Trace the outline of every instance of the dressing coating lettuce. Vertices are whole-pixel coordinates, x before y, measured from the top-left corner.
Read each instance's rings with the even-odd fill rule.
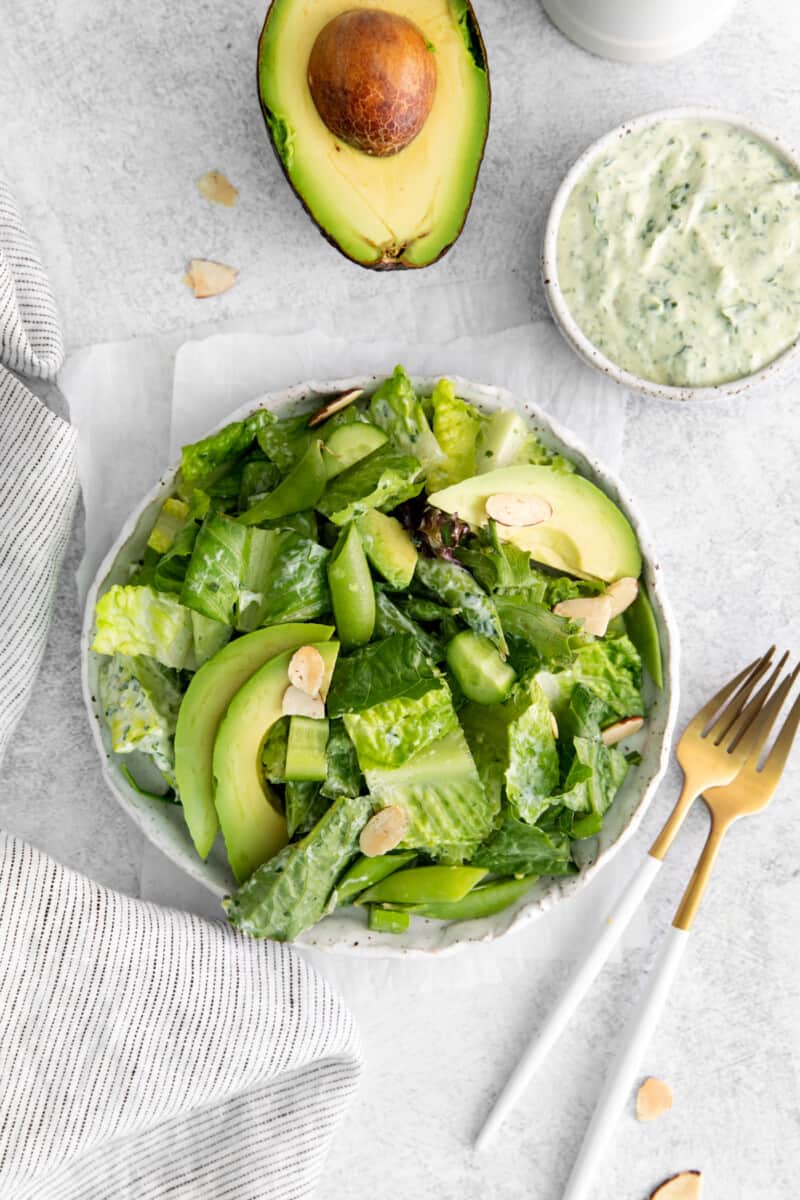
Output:
[[[396,634],[338,658],[327,700],[327,711],[330,718],[351,712],[360,712],[382,702],[399,698],[417,699],[437,684],[435,668],[410,634]]]
[[[429,493],[462,481],[476,473],[476,445],[482,419],[477,409],[456,396],[454,383],[447,379],[441,379],[436,384],[430,397],[433,411],[433,434],[444,457],[443,461],[435,463],[428,469],[427,486]]]
[[[96,635],[91,649],[101,654],[120,654],[133,657],[142,655],[155,659],[163,665],[177,669],[193,667],[193,634],[190,610],[183,606],[172,594],[159,592],[150,586],[114,585],[99,600],[96,607]]]
[[[175,787],[173,738],[182,694],[177,673],[149,657],[115,654],[101,664],[98,674],[98,695],[109,730],[114,751],[120,754],[139,752],[149,755],[169,783]]]
[[[378,449],[331,480],[316,507],[335,524],[344,525],[372,508],[387,511],[420,493],[424,485],[421,462],[416,458],[398,451],[389,444]]]
[[[429,744],[455,729],[458,723],[449,689],[441,680],[418,698],[396,697],[356,713],[346,713],[343,718],[346,729],[355,747],[362,772],[374,767],[399,766]]]
[[[430,427],[421,401],[418,397],[407,373],[401,366],[397,366],[392,375],[377,388],[372,397],[369,408],[370,418],[374,424],[385,431],[396,448],[418,460],[427,472],[444,460],[444,455]]]

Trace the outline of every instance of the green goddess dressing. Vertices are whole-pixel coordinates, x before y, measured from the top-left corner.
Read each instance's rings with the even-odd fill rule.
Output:
[[[570,193],[559,227],[557,253],[559,283],[568,308],[587,339],[616,365],[648,380],[672,386],[710,386],[737,379],[765,366],[794,342],[800,333],[800,176],[775,148],[743,129],[721,121],[667,120],[622,136],[600,153]]]

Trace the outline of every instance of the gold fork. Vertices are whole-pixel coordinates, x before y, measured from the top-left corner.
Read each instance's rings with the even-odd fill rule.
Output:
[[[771,696],[770,692],[787,657],[784,658],[753,700],[741,706],[741,693],[737,693],[740,715],[730,720],[730,713],[716,722],[720,744],[733,735],[733,754],[745,755],[740,770],[728,784],[704,791],[704,799],[711,813],[711,826],[705,846],[642,995],[624,1033],[618,1055],[608,1074],[562,1200],[583,1200],[596,1185],[598,1163],[629,1094],[645,1050],[651,1038],[677,972],[688,939],[688,935],[725,834],[736,819],[765,809],[777,787],[800,724],[800,697],[795,701],[771,750],[765,752],[770,733],[800,668],[785,676]],[[695,759],[691,752],[686,755],[689,771]],[[745,716],[751,710],[749,725]]]
[[[522,1053],[477,1136],[475,1145],[480,1151],[486,1147],[554,1045],[620,939],[660,869],[663,860],[695,799],[705,791],[731,782],[757,743],[763,727],[759,722],[765,703],[784,663],[786,655],[756,693],[755,689],[770,667],[775,650],[774,646],[725,685],[690,722],[677,745],[676,754],[685,776],[681,795],[651,850],[623,890],[589,950],[572,975],[557,1005]]]

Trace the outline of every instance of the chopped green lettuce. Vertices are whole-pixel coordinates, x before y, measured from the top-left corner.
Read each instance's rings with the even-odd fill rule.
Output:
[[[373,767],[399,766],[432,742],[437,740],[457,727],[458,722],[448,687],[443,681],[417,698],[399,697],[387,700],[357,713],[344,714],[344,723],[357,752],[359,764],[364,772]]]
[[[304,781],[286,781],[284,799],[288,833],[290,838],[294,838],[297,834],[306,834],[314,827],[330,806],[330,800],[322,794],[319,783]]]
[[[569,836],[557,831],[546,832],[537,826],[517,819],[510,812],[506,812],[502,824],[474,854],[471,863],[480,866],[497,875],[519,875],[560,876],[575,873],[576,868],[572,860]]]
[[[491,831],[499,808],[499,801],[486,796],[462,730],[457,728],[430,745],[398,767],[369,769],[365,774],[370,792],[377,806],[398,805],[407,813],[409,825],[400,848],[419,849],[437,860],[455,863],[468,858]]]
[[[441,558],[431,559],[420,557],[417,562],[414,579],[416,583],[462,617],[469,627],[493,641],[504,654],[507,648],[501,622],[494,602],[466,569],[458,564]]]
[[[532,599],[524,592],[511,592],[495,597],[496,609],[506,635],[534,649],[539,664],[547,664],[552,670],[568,666],[574,662],[576,654],[584,640],[578,627],[567,619],[553,613],[543,604]],[[512,654],[512,664],[518,671],[521,665]]]
[[[204,616],[196,611],[191,611],[194,653],[194,665],[197,669],[207,661],[230,640],[232,633],[232,627]]]
[[[645,710],[641,692],[642,670],[641,658],[629,638],[624,636],[603,640],[597,639],[577,647],[572,663],[563,670],[542,679],[543,686],[554,701],[557,717],[569,701],[575,684],[581,683],[604,703],[598,722],[603,727],[628,716],[644,715]]]
[[[353,797],[362,794],[362,775],[355,748],[341,719],[331,720],[326,754],[327,758],[327,776],[320,789],[322,794],[332,800],[343,795]]]
[[[456,397],[454,384],[449,379],[440,379],[435,386],[431,398],[433,413],[433,434],[444,456],[444,461],[435,464],[428,470],[427,491],[432,492],[454,484],[474,475],[476,471],[476,443],[481,424],[481,416],[475,407]]]
[[[629,765],[624,755],[614,747],[606,747],[598,737],[578,737],[573,738],[575,756],[566,779],[563,793],[552,797],[551,803],[564,806],[576,812],[593,812],[602,816],[609,808],[626,776]]]
[[[181,603],[212,619],[232,626],[236,620],[248,530],[231,518],[212,511],[205,519],[198,532],[181,592]]]
[[[372,813],[372,803],[368,797],[339,797],[324,814],[310,832],[298,842],[289,845],[255,871],[226,904],[228,917],[235,926],[255,937],[284,941],[292,940],[322,917],[328,908],[337,880],[357,854],[359,833]]]
[[[171,786],[175,787],[173,738],[182,694],[176,672],[143,655],[132,657],[116,654],[101,664],[98,675],[98,691],[100,703],[111,735],[112,747],[116,753],[125,754],[137,751],[148,755]]]
[[[372,508],[387,511],[419,494],[425,484],[420,477],[422,468],[419,459],[397,451],[388,445],[375,451],[335,477],[330,481],[316,507],[338,525],[344,525]]]
[[[199,526],[192,520],[175,537],[171,545],[154,566],[152,577],[153,586],[160,591],[170,591],[180,595],[194,548]]]
[[[375,590],[376,610],[375,635],[379,638],[386,638],[396,633],[406,633],[413,637],[424,654],[436,662],[441,660],[444,655],[443,647],[440,641],[422,629],[406,610],[401,610],[383,590],[379,588]]]
[[[196,486],[208,492],[208,487],[216,480],[248,449],[259,432],[274,422],[274,417],[267,410],[259,410],[244,420],[231,423],[219,431],[195,443],[183,447],[181,466],[183,484],[189,491]]]
[[[147,545],[160,554],[164,554],[169,550],[177,536],[190,518],[189,506],[180,499],[170,497],[164,503],[149,536]]]
[[[242,469],[239,487],[238,504],[239,511],[244,511],[251,507],[274,489],[280,481],[281,475],[280,469],[272,462],[262,459],[246,462]]]
[[[309,414],[304,414],[299,416],[272,421],[264,425],[258,432],[258,443],[260,448],[270,461],[274,463],[282,473],[286,473],[299,462],[315,435],[315,431],[308,429]]]
[[[348,655],[338,657],[327,701],[327,712],[330,717],[337,717],[345,713],[360,712],[382,702],[400,698],[417,699],[432,688],[438,686],[434,667],[411,635],[397,634],[378,642],[374,642]]]
[[[326,569],[329,551],[319,544],[290,528],[267,531],[275,534],[274,553],[269,576],[265,583],[261,613],[261,624],[266,625],[295,621],[307,621],[329,612],[331,608]]]
[[[181,670],[193,666],[193,635],[190,610],[179,603],[173,595],[159,592],[150,586],[114,585],[99,600],[96,607],[96,633],[92,648],[97,654],[120,654],[133,657],[143,655],[154,659],[166,666]]]
[[[444,455],[430,427],[422,405],[405,370],[398,365],[392,375],[377,388],[371,399],[369,413],[372,422],[387,433],[395,449],[415,457],[427,471],[444,460]]]

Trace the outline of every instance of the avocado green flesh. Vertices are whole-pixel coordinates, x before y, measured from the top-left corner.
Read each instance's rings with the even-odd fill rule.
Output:
[[[347,256],[364,266],[385,268],[426,266],[440,257],[459,235],[471,201],[488,129],[490,98],[488,72],[478,26],[468,0],[396,0],[380,6],[406,17],[419,27],[436,58],[437,85],[431,112],[417,137],[399,153],[383,158],[366,155],[335,138],[320,118],[308,87],[306,73],[310,53],[319,32],[331,19],[346,10],[375,7],[371,0],[273,0],[260,38],[258,63],[259,95],[274,149],[292,186],[323,233]]]
[[[272,795],[264,779],[261,764],[261,752],[268,729],[282,716],[282,700],[289,684],[288,670],[293,651],[288,651],[271,659],[242,686],[231,701],[217,732],[213,753],[214,801],[225,842],[228,858],[235,877],[240,884],[288,843],[288,832],[285,818],[272,803]],[[326,695],[339,649],[339,643],[319,641],[318,648],[325,664],[322,693]],[[301,644],[311,644],[307,636]]]
[[[180,707],[175,736],[176,777],[185,819],[198,854],[204,859],[209,855],[219,827],[214,797],[212,762],[214,742],[219,724],[230,701],[251,676],[271,658],[287,650],[293,650],[303,645],[328,640],[334,632],[331,626],[294,623],[255,631],[230,643],[218,652],[194,674]]]
[[[410,585],[415,570],[418,554],[410,535],[398,520],[372,508],[356,520],[356,526],[361,537],[366,555],[374,567],[393,588],[405,589]]]
[[[604,493],[587,479],[577,474],[566,474],[549,467],[529,465],[503,468],[478,475],[431,495],[428,503],[449,513],[455,513],[474,528],[487,524],[486,503],[490,496],[500,494],[531,495],[546,499],[552,508],[552,516],[539,524],[524,526],[497,525],[498,536],[529,552],[533,559],[570,574],[612,582],[623,577],[638,578],[641,571],[641,558],[635,534],[622,512]]]

